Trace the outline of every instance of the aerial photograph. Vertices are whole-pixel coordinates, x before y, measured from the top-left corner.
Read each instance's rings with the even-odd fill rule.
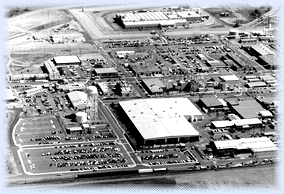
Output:
[[[252,186],[270,188],[277,187],[277,164],[280,158],[277,154],[280,143],[280,133],[278,133],[278,100],[277,30],[280,6],[261,5],[219,5],[208,7],[188,4],[154,7],[135,6],[122,8],[118,7],[76,6],[68,8],[36,7],[11,7],[5,12],[7,29],[4,73],[5,77],[5,113],[7,137],[4,169],[7,188],[24,187],[42,187],[66,186],[79,188],[94,185],[142,185],[202,188],[234,186]]]

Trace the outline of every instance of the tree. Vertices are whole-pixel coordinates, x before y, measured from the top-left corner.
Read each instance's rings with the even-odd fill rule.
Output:
[[[120,96],[122,96],[122,91],[121,86],[119,82],[116,82],[118,83],[114,86],[113,91],[114,93]]]

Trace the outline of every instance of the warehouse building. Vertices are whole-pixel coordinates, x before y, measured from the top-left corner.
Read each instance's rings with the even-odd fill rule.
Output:
[[[262,44],[259,44],[255,45],[251,45],[249,49],[249,50],[253,55],[258,57],[259,56],[274,55],[275,55],[275,53],[264,45]]]
[[[122,26],[123,28],[128,29],[135,28],[144,29],[151,28],[172,27],[183,26],[188,25],[188,22],[198,21],[202,21],[205,17],[207,20],[210,16],[203,16],[200,14],[200,10],[179,10],[175,11],[173,10],[169,12],[165,11],[166,12],[158,11],[149,11],[141,12],[137,11],[122,13],[117,13],[115,18],[118,24]]]
[[[53,60],[54,64],[57,66],[65,66],[69,65],[76,66],[82,65],[80,64],[82,63],[79,57],[77,56],[56,56],[58,57],[54,57]]]
[[[67,94],[68,98],[72,105],[74,109],[78,110],[83,109],[85,109],[86,108],[88,104],[88,100],[87,95],[85,92],[78,91],[74,91],[72,92],[71,92]]]
[[[137,142],[144,145],[165,144],[177,143],[182,142],[191,142],[199,140],[199,132],[190,124],[188,120],[194,121],[203,119],[202,113],[186,98],[167,98],[163,99],[143,99],[127,101],[123,101],[119,102],[119,106],[124,114],[128,117],[127,125],[133,129],[132,133],[136,138]]]
[[[95,67],[94,72],[96,76],[100,76],[102,78],[107,78],[118,77],[118,71],[114,68],[96,68]]]
[[[231,102],[228,103],[230,108],[231,108],[233,112],[239,116],[239,117],[243,119],[254,118],[258,118],[259,116],[260,111],[264,111],[264,108],[254,99],[251,99],[247,100],[240,100],[235,102],[237,103],[233,105]]]
[[[275,156],[277,149],[276,145],[268,138],[266,137],[259,137],[257,138],[246,138],[227,140],[218,141],[214,141],[210,142],[211,148],[212,146],[213,153],[217,156],[223,157],[224,156],[230,156],[234,157],[235,155],[242,154],[250,154],[253,156],[259,157],[263,156],[268,157],[275,157]]]
[[[249,129],[255,128],[262,127],[262,122],[260,119],[256,118],[249,118],[251,119],[247,119],[229,120],[215,121],[211,122],[211,127],[215,129],[230,129],[230,128],[238,130]]]

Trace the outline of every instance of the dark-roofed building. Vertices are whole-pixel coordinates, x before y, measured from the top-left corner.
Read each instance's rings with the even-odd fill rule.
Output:
[[[222,108],[226,107],[226,104],[224,100],[216,98],[217,97],[204,97],[206,98],[201,98],[199,101],[200,106],[205,108],[209,110],[220,109],[224,109]]]
[[[275,55],[267,55],[265,56],[260,56],[258,61],[264,68],[269,69],[277,69],[276,61],[275,59]]]
[[[95,68],[94,71],[96,76],[99,76],[103,78],[118,77],[118,71],[114,68]]]
[[[264,111],[264,108],[254,99],[250,99],[248,100],[239,100],[237,101],[238,105],[232,105],[230,102],[229,105],[230,107],[236,115],[237,114],[240,118],[244,119],[253,118],[258,118],[259,116],[260,111]]]

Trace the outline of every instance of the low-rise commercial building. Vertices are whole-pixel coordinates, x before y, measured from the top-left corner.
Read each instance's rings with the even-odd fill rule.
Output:
[[[35,95],[35,94],[46,91],[46,89],[45,89],[40,86],[26,90],[25,91],[26,95],[29,96]]]
[[[278,150],[276,146],[269,138],[265,137],[261,137],[257,138],[246,138],[227,140],[218,141],[214,141],[210,142],[213,152],[215,155],[223,157],[224,156],[230,156],[234,157],[235,155],[242,154],[250,154],[257,157],[261,156],[274,157],[276,153],[277,149]]]
[[[95,68],[94,71],[96,76],[100,76],[101,78],[105,78],[118,77],[118,71],[116,69],[112,68]]]
[[[150,95],[163,94],[163,93],[166,89],[166,85],[158,78],[144,78],[146,79],[142,79],[142,85]]]
[[[233,128],[239,130],[246,129],[250,129],[260,127],[262,127],[262,121],[260,119],[256,118],[251,118],[249,119],[245,119],[231,120],[213,121],[211,123],[211,127],[215,129],[226,129]]]
[[[227,108],[227,106],[226,102],[222,99],[219,99],[215,97],[204,97],[206,98],[201,98],[199,101],[199,103],[201,106],[202,107],[209,110],[213,111],[214,110],[223,110],[226,106]]]

